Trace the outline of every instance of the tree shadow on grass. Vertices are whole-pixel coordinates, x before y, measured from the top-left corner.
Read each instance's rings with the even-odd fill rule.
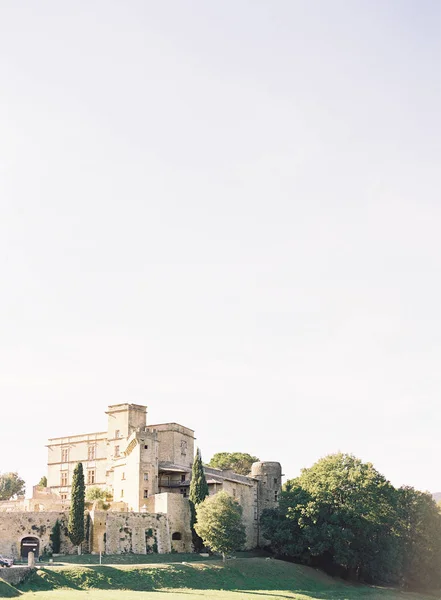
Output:
[[[396,591],[348,584],[307,568],[278,561],[269,561],[264,563],[261,559],[243,559],[224,566],[221,562],[174,564],[139,567],[129,565],[113,566],[91,566],[53,567],[38,569],[29,580],[20,586],[21,591],[47,591],[65,588],[76,590],[88,590],[92,589],[109,590],[154,591],[169,592],[173,590],[221,590],[246,593],[255,595],[257,600],[273,595],[286,599],[292,598],[289,594],[303,595],[315,600],[421,600],[429,596],[406,594]]]
[[[17,589],[2,579],[0,577],[0,598],[15,598],[20,596],[22,594]]]

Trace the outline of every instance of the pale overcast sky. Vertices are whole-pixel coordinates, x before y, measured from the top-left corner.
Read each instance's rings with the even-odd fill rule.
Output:
[[[106,429],[106,405],[125,402],[148,404],[150,423],[173,421],[194,428],[205,461],[216,451],[247,451],[267,460],[279,460],[289,478],[324,455],[341,450],[371,462],[394,483],[440,492],[441,420],[441,174],[441,1],[435,0],[142,0],[115,1],[3,0],[0,4],[0,399],[0,471],[18,470],[31,488],[45,472],[47,438]]]

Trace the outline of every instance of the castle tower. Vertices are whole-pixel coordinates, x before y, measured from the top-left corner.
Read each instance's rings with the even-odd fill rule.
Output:
[[[123,438],[127,439],[133,431],[146,426],[147,413],[147,409],[145,406],[134,404],[120,404],[109,406],[106,412],[108,416],[108,440],[115,440],[119,438]]]
[[[146,426],[146,419],[147,407],[134,404],[119,404],[109,406],[106,412],[108,416],[107,445],[107,458],[109,462],[119,459],[128,439],[133,431]]]
[[[277,462],[254,462],[251,468],[251,477],[257,480],[257,504],[258,522],[260,521],[260,517],[264,509],[276,508],[278,506],[281,489],[281,483],[282,473],[281,464]],[[261,536],[259,527],[258,538],[258,546],[266,545],[266,541]]]
[[[106,452],[107,460],[106,483],[108,488],[115,488],[116,494],[113,499],[125,501],[125,495],[128,490],[124,486],[120,488],[118,485],[118,479],[121,478],[123,482],[129,475],[125,468],[126,459],[125,455],[125,451],[130,438],[133,433],[146,427],[146,419],[147,407],[142,405],[123,403],[125,404],[110,405],[106,413],[108,417],[107,440],[107,450]],[[134,480],[138,483],[138,477]]]
[[[140,427],[129,436],[124,451],[124,457],[113,463],[113,484],[114,500],[125,502],[129,510],[139,512],[147,504],[150,497],[158,492],[158,435],[155,429],[147,427]]]

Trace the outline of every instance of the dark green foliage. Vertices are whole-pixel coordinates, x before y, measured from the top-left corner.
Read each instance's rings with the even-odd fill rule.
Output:
[[[89,547],[90,537],[91,523],[91,519],[90,515],[88,511],[86,511],[85,516],[85,542]],[[86,549],[89,550],[89,548]]]
[[[57,554],[60,552],[61,542],[61,526],[59,520],[57,519],[51,531],[50,538],[53,553]]]
[[[196,506],[205,499],[208,494],[208,486],[205,475],[200,451],[198,447],[195,459],[193,463],[189,497],[190,501]]]
[[[441,584],[441,517],[433,500],[427,495],[408,488],[397,490],[369,463],[363,463],[352,455],[336,454],[320,460],[309,469],[304,469],[299,477],[285,484],[278,509],[264,511],[261,519],[262,533],[271,543],[274,552],[291,557],[302,563],[320,567],[332,574],[371,583],[399,584],[411,588],[429,588]]]
[[[46,476],[42,476],[38,484],[39,487],[47,487],[47,478]]]
[[[433,498],[427,493],[420,492],[410,487],[403,487],[397,490],[398,500],[398,511],[402,568],[402,574],[403,584],[409,588],[418,588],[433,589],[441,585],[441,516]]]
[[[268,527],[275,527],[275,539],[278,551],[313,565],[321,566],[333,574],[346,575],[355,579],[371,581],[395,581],[399,574],[393,572],[396,547],[391,541],[390,533],[394,526],[393,487],[369,463],[365,464],[351,455],[337,454],[322,459],[309,469],[304,469],[300,477],[287,482],[281,500],[278,527],[274,517],[265,513],[262,519],[264,534],[273,538]]]
[[[203,547],[203,543],[201,539],[197,534],[194,528],[196,521],[196,507],[205,499],[209,492],[202,461],[200,449],[198,447],[193,464],[189,495],[190,511],[190,522],[192,533],[192,539],[195,552],[200,552]]]
[[[82,463],[78,463],[75,468],[72,481],[71,496],[71,502],[68,523],[68,535],[71,541],[74,545],[79,546],[84,539],[85,528],[84,526],[85,498],[85,488],[83,467]]]
[[[225,470],[226,469],[231,469],[238,474],[247,475],[250,473],[252,464],[260,459],[247,453],[237,452],[230,453],[228,452],[221,452],[213,455],[213,456],[208,464],[208,466]]]
[[[5,500],[9,500],[14,497],[25,494],[25,481],[19,477],[18,472],[8,472],[0,475],[0,501]]]
[[[0,598],[13,598],[20,597],[22,594],[17,589],[6,582],[2,579],[0,577]]]

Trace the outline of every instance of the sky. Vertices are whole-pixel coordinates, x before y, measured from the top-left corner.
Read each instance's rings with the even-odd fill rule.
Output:
[[[437,0],[166,0],[77,0],[2,0],[0,14],[0,472],[18,471],[30,490],[45,472],[48,437],[106,430],[106,406],[124,402],[148,405],[148,423],[177,422],[194,429],[205,462],[218,451],[244,451],[281,464],[288,479],[330,452],[348,452],[370,462],[395,485],[411,485],[423,490],[440,491],[441,419],[441,178],[441,3]]]

